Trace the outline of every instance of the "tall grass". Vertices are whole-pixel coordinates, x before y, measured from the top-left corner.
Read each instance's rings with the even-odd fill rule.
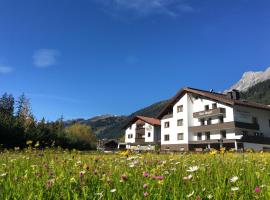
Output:
[[[38,150],[29,149],[21,151],[6,151],[0,154],[0,199],[96,199],[124,199],[129,200],[136,199],[158,199],[162,200],[167,199],[241,199],[245,200],[252,199],[270,199],[270,154],[266,153],[246,153],[240,154],[227,152],[223,154],[168,154],[164,155],[146,154],[138,154],[134,155],[126,154],[113,154],[107,155],[96,153],[84,153],[76,151],[53,150],[47,149],[42,151]]]

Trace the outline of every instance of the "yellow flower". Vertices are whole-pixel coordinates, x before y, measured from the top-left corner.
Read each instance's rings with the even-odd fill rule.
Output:
[[[217,150],[212,150],[211,152],[210,150],[210,155],[215,156],[217,154]]]
[[[28,140],[26,143],[27,145],[31,145],[33,142],[34,141]]]
[[[35,145],[35,147],[38,147],[40,145],[38,140]]]
[[[224,154],[226,150],[227,149],[223,147],[223,148],[220,149],[220,153],[223,154]]]

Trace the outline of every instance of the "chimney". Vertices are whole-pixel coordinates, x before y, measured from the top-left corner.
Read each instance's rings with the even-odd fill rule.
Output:
[[[233,99],[233,97],[232,92],[227,92],[227,96],[229,99]]]
[[[232,89],[232,99],[237,100],[241,99],[240,98],[240,92],[239,91],[234,89],[233,91]]]

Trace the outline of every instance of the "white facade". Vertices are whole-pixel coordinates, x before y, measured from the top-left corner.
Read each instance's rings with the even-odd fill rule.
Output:
[[[126,128],[125,135],[125,142],[127,145],[127,149],[149,150],[154,150],[154,146],[160,143],[160,139],[161,135],[160,126],[155,125],[155,126],[145,122],[144,121],[142,126],[142,122],[141,120],[137,120],[132,124],[128,127]],[[140,122],[140,125],[138,125],[138,122]]]
[[[185,93],[173,106],[168,115],[164,115],[161,121],[161,146],[179,145],[200,144],[200,142],[206,144],[208,140],[210,146],[212,141],[225,141],[233,143],[234,142],[229,140],[238,140],[242,138],[243,134],[246,134],[252,136],[259,135],[267,137],[270,137],[270,111],[261,109],[247,107],[245,106],[237,106],[227,105],[195,94],[189,93]],[[254,118],[256,118],[260,130],[255,130],[254,128],[250,128],[254,123]],[[216,110],[221,109],[226,111],[215,114],[211,114],[213,110]],[[241,122],[241,128],[231,126],[237,122]],[[194,117],[193,114],[202,112],[202,117]],[[260,145],[255,149],[262,149],[264,145]],[[179,107],[182,107],[181,111],[179,111]],[[178,119],[183,122],[178,123]],[[201,119],[204,119],[204,125],[203,123]],[[199,131],[201,127],[203,131]],[[210,132],[210,138],[206,138],[208,137]],[[183,134],[183,138],[179,135]],[[181,147],[173,147],[177,149]],[[169,124],[169,127],[165,127]],[[205,130],[208,128],[209,126],[209,130]]]

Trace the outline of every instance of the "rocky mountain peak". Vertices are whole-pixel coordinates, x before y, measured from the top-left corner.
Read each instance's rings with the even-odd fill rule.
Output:
[[[229,89],[224,91],[226,92],[231,91],[231,90],[236,89],[243,92],[249,90],[247,89],[257,84],[258,83],[262,82],[266,80],[270,79],[270,67],[268,67],[265,71],[253,72],[254,71],[245,72],[240,80]]]

